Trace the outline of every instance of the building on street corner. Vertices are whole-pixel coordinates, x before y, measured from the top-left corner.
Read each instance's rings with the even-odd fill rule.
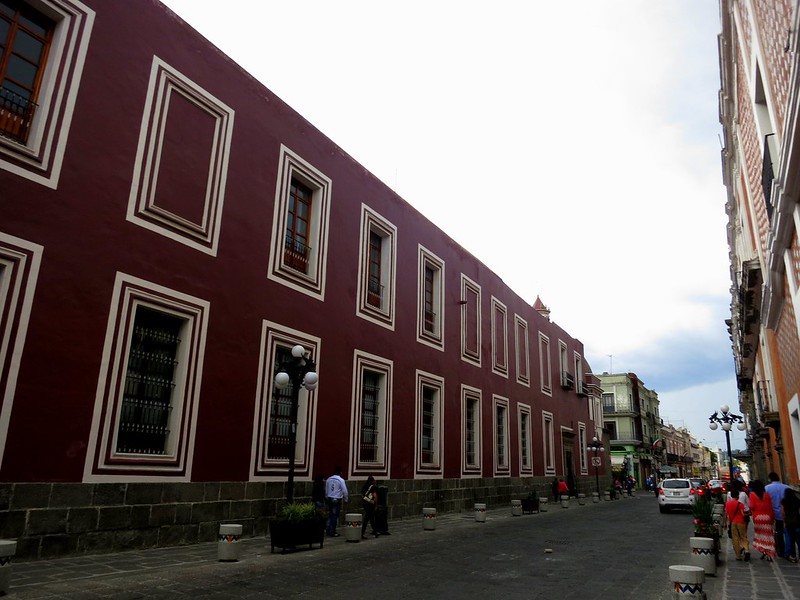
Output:
[[[220,522],[243,523],[245,535],[261,535],[285,495],[294,425],[294,498],[309,499],[313,477],[330,475],[339,464],[353,491],[371,475],[387,488],[390,518],[421,515],[423,505],[445,511],[472,510],[475,500],[498,506],[532,490],[545,494],[553,477],[565,478],[574,491],[594,491],[596,470],[588,463],[587,446],[595,436],[604,442],[600,389],[577,335],[558,326],[542,301],[524,301],[496,275],[157,0],[0,0],[0,201],[0,537],[18,540],[18,557],[43,557],[215,541]],[[275,374],[297,345],[317,368],[318,386],[276,389]],[[611,473],[605,462],[596,469],[604,483]],[[297,81],[316,93],[305,74]]]

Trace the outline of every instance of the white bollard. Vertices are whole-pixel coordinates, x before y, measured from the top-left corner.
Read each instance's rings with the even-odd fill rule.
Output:
[[[512,516],[522,516],[522,500],[511,500],[511,506]]]
[[[0,540],[0,596],[7,594],[10,587],[12,560],[16,552],[17,542],[12,540]]]
[[[345,533],[346,541],[357,543],[361,541],[362,517],[361,513],[347,513],[345,516]]]
[[[600,501],[599,493],[597,492],[593,492],[592,495],[592,502],[595,503],[599,503]]]
[[[703,590],[703,584],[705,580],[705,570],[701,567],[686,565],[671,565],[669,568],[669,577],[674,586],[675,598],[679,600],[693,599],[702,600],[706,600],[706,595]]]
[[[543,497],[539,499],[539,511],[542,512],[547,512],[548,510],[548,499],[544,497]]]
[[[585,504],[585,494],[581,493],[579,493],[577,497],[578,497],[578,502],[580,506],[586,505]]]
[[[240,541],[243,530],[243,525],[239,524],[220,524],[218,538],[218,561],[238,561],[240,552]]]
[[[475,515],[475,522],[486,522],[486,503],[475,503],[474,507]]]
[[[690,541],[691,555],[690,564],[704,568],[706,576],[716,576],[715,540],[708,537],[690,537]]]
[[[607,501],[611,501],[611,492],[609,491],[605,491],[604,494],[604,500]]]
[[[423,530],[436,530],[436,524],[437,508],[423,508]]]
[[[567,495],[561,495],[560,499],[561,503],[561,507],[566,509],[569,508],[569,496]]]

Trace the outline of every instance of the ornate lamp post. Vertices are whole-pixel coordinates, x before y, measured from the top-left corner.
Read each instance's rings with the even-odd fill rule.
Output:
[[[733,469],[733,462],[730,439],[730,432],[734,423],[737,423],[737,429],[743,432],[746,428],[743,416],[735,414],[729,412],[729,405],[722,405],[720,408],[721,416],[716,410],[709,418],[710,423],[708,427],[712,430],[717,430],[720,424],[725,433],[729,462],[729,480],[731,484],[734,480]]]
[[[284,389],[291,385],[290,429],[289,444],[289,463],[287,487],[287,503],[293,503],[294,472],[295,466],[299,394],[301,386],[310,391],[316,388],[318,384],[318,377],[314,361],[306,357],[306,349],[300,344],[294,346],[291,351],[292,358],[281,364],[274,378],[275,388]]]
[[[597,455],[603,453],[604,449],[599,439],[595,435],[592,439],[592,444],[587,448],[595,454],[592,458],[592,462],[595,472],[597,495],[600,497],[598,469],[603,459]]]

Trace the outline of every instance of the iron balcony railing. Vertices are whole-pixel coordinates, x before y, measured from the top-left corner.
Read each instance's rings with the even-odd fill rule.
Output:
[[[5,87],[0,87],[0,135],[13,139],[23,144],[27,142],[32,122],[38,105],[30,100],[16,93]]]

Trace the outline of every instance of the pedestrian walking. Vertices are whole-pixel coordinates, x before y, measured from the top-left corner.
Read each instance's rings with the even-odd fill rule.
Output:
[[[793,489],[787,486],[782,501],[782,513],[784,525],[784,531],[787,537],[788,541],[785,546],[785,553],[783,556],[791,562],[796,563],[798,559],[800,547],[800,499]]]
[[[761,559],[771,563],[776,555],[775,547],[774,526],[775,521],[773,505],[770,494],[766,492],[764,484],[759,480],[753,480],[750,484],[750,494],[749,498],[751,514],[754,528],[753,548],[761,553]]]
[[[747,524],[745,521],[745,506],[740,500],[740,483],[734,480],[731,485],[731,494],[725,505],[725,511],[730,529],[730,535],[732,542],[736,561],[750,561],[749,543],[747,532]]]
[[[562,479],[561,478],[558,482],[558,494],[561,496],[569,496],[569,488],[566,482]]]
[[[318,475],[313,480],[311,496],[313,502],[316,508],[320,511],[324,509],[326,504],[325,483],[322,476]]]
[[[329,512],[327,524],[327,535],[333,537],[339,537],[340,535],[336,530],[342,505],[350,500],[347,487],[345,480],[341,476],[342,468],[338,465],[333,472],[335,473],[326,480],[326,500]]]
[[[370,475],[362,489],[362,503],[364,511],[364,517],[362,523],[361,539],[366,540],[366,530],[368,525],[371,525],[373,534],[375,538],[379,537],[379,533],[375,522],[375,518],[377,503],[378,492],[374,477]]]
[[[781,482],[777,472],[770,472],[768,475],[769,482],[765,487],[766,492],[770,495],[772,501],[775,518],[775,535],[774,533],[776,551],[777,555],[785,558],[790,555],[786,548],[789,545],[788,536],[785,532],[783,516],[781,508],[785,493],[789,486]]]
[[[558,478],[554,478],[551,487],[554,502],[558,502],[559,498],[559,482]]]

